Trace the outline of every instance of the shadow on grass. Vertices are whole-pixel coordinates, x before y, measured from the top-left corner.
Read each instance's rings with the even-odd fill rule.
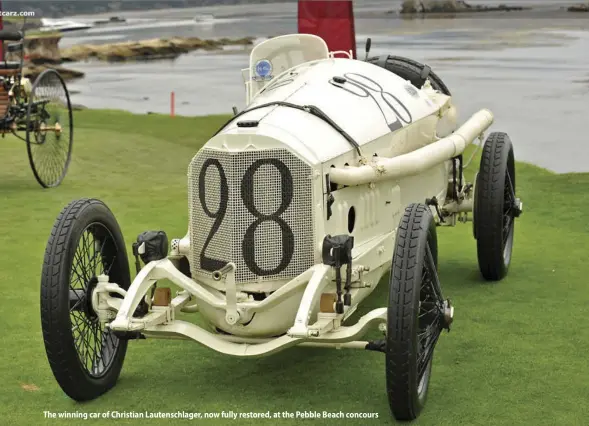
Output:
[[[10,193],[34,193],[32,192],[38,193],[39,191],[44,189],[37,182],[31,172],[31,176],[28,180],[23,177],[5,176],[0,176],[0,190],[3,194]]]

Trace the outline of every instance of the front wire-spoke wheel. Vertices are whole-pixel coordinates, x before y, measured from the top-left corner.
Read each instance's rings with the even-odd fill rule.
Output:
[[[94,399],[114,386],[122,368],[128,342],[118,339],[100,320],[92,304],[92,297],[100,275],[109,275],[109,281],[119,284],[123,289],[128,289],[130,282],[129,266],[123,238],[117,222],[109,209],[98,200],[82,199],[71,203],[61,212],[54,225],[46,250],[41,285],[41,319],[46,350],[49,362],[55,377],[64,392],[73,399],[80,401]]]
[[[102,274],[109,275],[116,259],[116,248],[112,233],[102,224],[97,222],[88,225],[83,231],[74,256],[69,284],[70,298],[70,317],[75,346],[81,363],[86,372],[93,377],[101,377],[112,363],[118,347],[119,341],[110,330],[106,330],[92,307],[92,294],[98,282],[97,277]]]
[[[35,177],[41,186],[46,188],[58,186],[63,180],[67,172],[71,158],[71,154],[73,143],[73,117],[69,94],[64,81],[57,71],[49,69],[40,74],[33,84],[27,109],[26,124],[26,134],[27,150],[31,167]]]
[[[392,413],[397,420],[412,420],[418,417],[425,404],[431,376],[434,350],[443,329],[448,329],[453,319],[453,308],[448,300],[444,300],[437,272],[437,237],[434,219],[428,207],[421,204],[411,204],[405,211],[398,228],[390,278],[386,346],[386,379],[388,399]]]

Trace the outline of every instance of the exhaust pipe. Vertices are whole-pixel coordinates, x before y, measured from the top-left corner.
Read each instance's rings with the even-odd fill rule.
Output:
[[[329,175],[330,181],[337,184],[349,186],[356,186],[389,179],[395,179],[417,175],[439,164],[463,153],[466,147],[490,127],[494,120],[493,113],[485,108],[476,113],[452,134],[426,146],[410,153],[391,158],[382,158],[372,164],[356,167],[334,168],[330,170]]]

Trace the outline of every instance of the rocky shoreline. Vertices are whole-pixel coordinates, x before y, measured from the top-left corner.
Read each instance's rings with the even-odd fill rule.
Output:
[[[224,46],[249,46],[253,44],[253,38],[209,40],[205,40],[195,37],[176,37],[168,39],[154,39],[135,42],[124,42],[100,45],[76,45],[59,51],[63,62],[84,61],[92,59],[110,62],[118,62],[136,60],[173,59],[180,55],[197,50],[222,50]]]
[[[502,12],[525,11],[533,10],[533,7],[515,6],[509,6],[505,4],[499,4],[498,6],[472,5],[463,0],[403,0],[399,14],[405,16],[420,15],[452,15],[460,13]],[[589,3],[579,3],[572,6],[560,8],[572,12],[589,12]],[[389,11],[389,14],[397,12]]]
[[[112,62],[156,60],[157,59],[174,59],[183,54],[198,50],[221,50],[226,46],[241,46],[245,47],[253,45],[253,38],[206,40],[194,37],[176,37],[168,39],[154,39],[135,42],[124,42],[99,45],[77,45],[63,49],[59,49],[60,34],[54,35],[28,36],[25,41],[25,58],[24,75],[33,80],[43,71],[49,68],[56,69],[65,80],[69,80],[83,77],[85,73],[60,65],[64,63],[93,60]],[[17,61],[21,59],[12,54],[7,55],[7,61]]]
[[[589,3],[582,3],[574,5],[573,5],[567,8],[569,9],[566,9],[570,12],[589,12]]]
[[[495,7],[491,6],[479,5],[473,6],[462,0],[404,0],[401,9],[399,13],[403,15],[426,14],[470,13],[491,12],[505,12],[529,10],[533,8],[530,7],[516,6],[508,6],[504,4]]]

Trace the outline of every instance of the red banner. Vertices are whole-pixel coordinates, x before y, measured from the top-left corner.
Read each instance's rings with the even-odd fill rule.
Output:
[[[324,39],[328,46],[330,51],[352,51],[354,59],[356,56],[356,44],[353,5],[352,0],[298,0],[298,29],[299,33],[316,35]]]

